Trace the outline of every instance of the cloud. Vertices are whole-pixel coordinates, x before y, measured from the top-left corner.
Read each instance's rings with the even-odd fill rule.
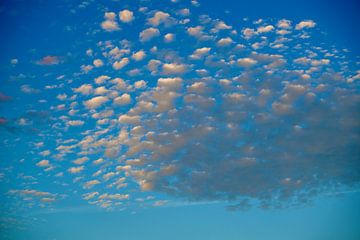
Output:
[[[103,96],[99,96],[97,97],[91,98],[91,99],[84,102],[84,104],[87,108],[92,109],[98,108],[108,101],[110,100],[107,97]]]
[[[131,103],[131,96],[129,94],[125,93],[120,96],[115,98],[114,100],[114,104],[119,105],[125,105]]]
[[[84,84],[79,87],[74,89],[74,92],[80,93],[84,95],[89,95],[93,92],[93,88],[92,85],[88,84]]]
[[[129,58],[124,58],[119,61],[115,61],[112,66],[114,66],[112,67],[116,70],[119,70],[123,68],[127,65],[128,65],[130,61],[129,62]]]
[[[102,67],[104,64],[102,60],[100,59],[95,59],[93,62],[94,66],[97,67]]]
[[[13,98],[9,96],[0,92],[0,103],[3,102],[7,102],[11,100]]]
[[[152,38],[160,36],[160,31],[156,28],[151,28],[153,27],[145,29],[141,33],[140,31],[139,37],[141,42],[146,42],[151,40]]]
[[[169,14],[161,11],[157,11],[152,18],[149,18],[148,21],[149,24],[156,27],[160,25],[160,24],[169,25],[173,21]]]
[[[175,35],[171,33],[167,33],[166,35],[165,33],[164,40],[167,44],[168,43],[173,42],[175,39]]]
[[[67,124],[70,126],[80,126],[84,125],[85,122],[81,120],[70,120],[72,121],[68,121]]]
[[[164,64],[162,67],[163,71],[161,72],[165,75],[181,75],[185,73],[187,69],[187,66],[185,64],[169,63],[168,64]]]
[[[49,167],[50,166],[50,162],[47,160],[43,160],[39,161],[36,165],[40,167]]]
[[[84,170],[84,166],[81,166],[77,167],[71,167],[68,169],[68,173],[69,172],[73,174],[76,174],[82,172]]]
[[[190,58],[195,59],[201,59],[205,56],[210,52],[211,48],[205,47],[197,49],[192,53],[194,54],[190,55]]]
[[[257,61],[251,58],[241,58],[237,60],[237,64],[242,67],[249,67],[254,65],[258,62]]]
[[[123,10],[119,12],[119,16],[120,20],[121,21],[125,23],[128,23],[134,20],[134,16],[132,11],[128,10]]]
[[[137,52],[132,55],[132,59],[137,60],[135,61],[140,61],[144,59],[146,56],[146,55],[145,51],[141,50]]]
[[[38,89],[32,88],[30,85],[26,84],[24,85],[22,85],[21,88],[20,88],[23,93],[29,94],[40,93],[40,90]]]
[[[225,38],[220,39],[217,43],[217,46],[221,47],[225,47],[231,45],[233,42],[233,40],[229,37]]]
[[[63,176],[73,180],[70,194],[80,194],[85,201],[109,209],[114,208],[133,193],[139,195],[159,193],[196,202],[229,202],[231,210],[247,208],[251,203],[261,207],[275,207],[306,203],[325,190],[354,186],[360,182],[359,145],[359,72],[353,71],[352,62],[333,46],[318,48],[314,38],[304,39],[305,33],[294,32],[290,20],[246,22],[247,26],[238,34],[236,29],[222,21],[206,15],[186,17],[188,11],[181,12],[167,8],[168,13],[141,8],[135,24],[131,24],[136,34],[128,34],[126,27],[123,34],[128,40],[109,38],[94,43],[79,64],[84,72],[69,74],[59,79],[54,93],[46,97],[55,101],[51,106],[51,135],[42,132],[40,137],[57,136],[55,140],[36,147],[37,156],[56,159],[56,177]],[[105,19],[119,29],[118,21],[125,22],[133,21],[133,13],[124,9],[118,15],[113,12],[105,12]],[[2,128],[14,124],[31,127],[36,126],[34,119],[25,114],[15,119],[1,118]],[[148,205],[159,206],[166,204],[165,200],[144,198]],[[308,20],[295,25],[298,30],[316,26]],[[53,196],[44,194],[43,201],[51,203]],[[50,167],[50,161],[33,163]],[[31,85],[25,85],[24,90],[32,93]],[[83,43],[93,40],[89,35]],[[45,157],[46,148],[51,158]],[[92,187],[98,191],[87,191]],[[170,17],[177,16],[179,21]]]
[[[104,15],[105,20],[101,23],[101,26],[104,30],[109,32],[116,31],[120,30],[120,29],[117,22],[116,21],[116,14],[113,12],[106,12]]]
[[[46,56],[36,62],[39,65],[56,65],[60,63],[60,60],[58,56],[52,56],[48,55],[50,56]]]
[[[297,30],[300,30],[306,28],[311,28],[315,27],[316,23],[314,21],[310,20],[304,20],[306,21],[302,21],[295,26],[296,31]]]
[[[85,185],[83,185],[85,189],[89,189],[95,186],[96,185],[100,184],[100,181],[96,180],[92,180],[91,181],[87,181],[87,182],[83,184]]]
[[[262,26],[258,27],[257,32],[260,33],[265,33],[273,31],[275,29],[274,26],[270,25],[266,25],[268,26]]]

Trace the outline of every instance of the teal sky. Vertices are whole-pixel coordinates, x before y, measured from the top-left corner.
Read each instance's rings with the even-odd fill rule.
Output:
[[[360,158],[360,90],[358,8],[356,1],[300,1],[292,3],[285,1],[192,1],[188,0],[48,1],[16,1],[0,2],[0,28],[3,36],[0,40],[0,239],[18,240],[123,239],[155,239],[298,240],[356,240],[360,238]]]

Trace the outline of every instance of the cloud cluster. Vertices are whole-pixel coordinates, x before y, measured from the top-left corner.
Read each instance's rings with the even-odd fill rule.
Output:
[[[239,209],[254,201],[262,207],[274,207],[305,203],[321,192],[330,189],[352,186],[360,182],[360,125],[358,120],[360,116],[359,72],[350,70],[349,63],[340,50],[317,43],[311,36],[318,33],[313,20],[305,20],[297,23],[286,19],[274,20],[244,21],[242,29],[236,29],[222,21],[206,15],[192,16],[192,8],[198,5],[195,0],[192,6],[172,10],[152,10],[150,5],[135,11],[106,12],[101,26],[105,37],[88,50],[86,58],[79,63],[81,74],[76,73],[54,97],[55,122],[50,126],[56,137],[55,147],[39,145],[39,157],[34,164],[36,169],[59,179],[68,178],[71,185],[79,188],[69,194],[81,194],[83,200],[106,209],[121,206],[137,197],[153,206],[165,205],[167,201],[150,197],[154,193],[163,193],[176,197],[193,201],[221,200],[235,204],[229,209]],[[120,30],[119,23],[125,32],[130,29],[132,34],[124,34],[112,39],[110,32]],[[41,93],[26,83],[20,89],[25,93]]]

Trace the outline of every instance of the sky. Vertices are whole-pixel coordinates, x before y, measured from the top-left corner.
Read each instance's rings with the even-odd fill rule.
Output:
[[[157,239],[294,240],[356,240],[360,238],[360,67],[359,4],[355,1],[260,1],[202,1],[192,0],[34,1],[4,1],[0,2],[0,28],[3,36],[0,41],[0,238],[12,240],[129,239]]]

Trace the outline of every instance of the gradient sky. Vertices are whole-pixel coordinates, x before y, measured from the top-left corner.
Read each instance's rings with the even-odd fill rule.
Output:
[[[360,110],[360,55],[359,5],[354,1],[273,1],[206,1],[174,0],[60,1],[16,1],[1,1],[0,22],[2,37],[0,41],[0,239],[47,239],[52,240],[91,239],[153,239],[298,240],[355,240],[360,238]]]

